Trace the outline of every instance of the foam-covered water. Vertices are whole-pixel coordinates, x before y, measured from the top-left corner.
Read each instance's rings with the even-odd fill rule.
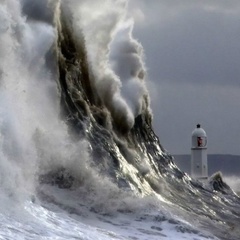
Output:
[[[9,0],[0,2],[0,193],[0,239],[184,239],[238,239],[239,207],[239,197],[216,175],[209,184],[204,185],[192,179],[176,167],[170,154],[165,151],[151,127],[152,114],[149,104],[149,96],[145,83],[146,73],[143,48],[132,36],[133,21],[127,16],[127,1],[123,0],[86,1],[22,0]]]

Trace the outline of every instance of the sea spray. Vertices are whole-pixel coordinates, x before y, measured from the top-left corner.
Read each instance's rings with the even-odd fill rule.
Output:
[[[0,56],[1,60],[0,65],[0,77],[1,79],[0,92],[1,134],[1,183],[2,189],[7,188],[8,191],[16,196],[24,195],[25,192],[33,193],[38,166],[38,158],[36,148],[32,138],[36,130],[39,129],[47,134],[51,134],[50,130],[58,125],[58,119],[59,109],[57,83],[51,80],[51,75],[45,65],[45,54],[48,52],[54,41],[55,33],[54,27],[44,22],[33,20],[29,20],[21,13],[22,7],[19,1],[10,0],[0,4],[0,7],[2,24],[0,39]]]
[[[128,131],[133,127],[135,119],[144,109],[149,107],[144,96],[148,95],[144,82],[145,72],[144,65],[142,59],[143,51],[141,46],[137,41],[132,39],[132,30],[133,22],[127,19],[126,14],[127,1],[102,1],[100,9],[98,1],[93,1],[87,3],[83,1],[68,1],[67,3],[71,17],[69,16],[72,22],[73,32],[76,37],[75,41],[77,42],[80,36],[84,36],[90,70],[93,75],[92,83],[95,88],[96,94],[110,111],[114,121],[116,128],[120,128],[124,131]]]

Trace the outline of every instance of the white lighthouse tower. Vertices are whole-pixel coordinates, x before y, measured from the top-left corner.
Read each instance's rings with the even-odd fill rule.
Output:
[[[207,137],[206,132],[202,129],[200,124],[197,124],[197,125],[193,132],[192,133],[192,139],[191,158],[191,176],[198,179],[207,179],[208,177],[208,171],[207,152]]]

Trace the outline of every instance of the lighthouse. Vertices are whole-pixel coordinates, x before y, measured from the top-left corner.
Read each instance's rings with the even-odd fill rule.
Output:
[[[191,176],[198,179],[207,179],[208,177],[208,171],[207,152],[207,137],[206,133],[199,123],[193,131],[192,134],[192,138],[191,157]]]

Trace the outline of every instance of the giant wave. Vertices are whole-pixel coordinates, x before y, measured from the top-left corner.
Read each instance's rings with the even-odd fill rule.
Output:
[[[223,181],[220,174],[216,174],[207,185],[192,179],[175,165],[173,157],[164,149],[152,128],[152,115],[150,105],[150,97],[146,87],[147,75],[144,63],[144,52],[140,43],[134,39],[132,34],[133,24],[127,13],[127,1],[121,0],[88,1],[74,0],[60,1],[8,0],[0,3],[0,82],[0,148],[1,224],[0,239],[205,239],[239,239],[240,232],[238,228],[240,199]]]

